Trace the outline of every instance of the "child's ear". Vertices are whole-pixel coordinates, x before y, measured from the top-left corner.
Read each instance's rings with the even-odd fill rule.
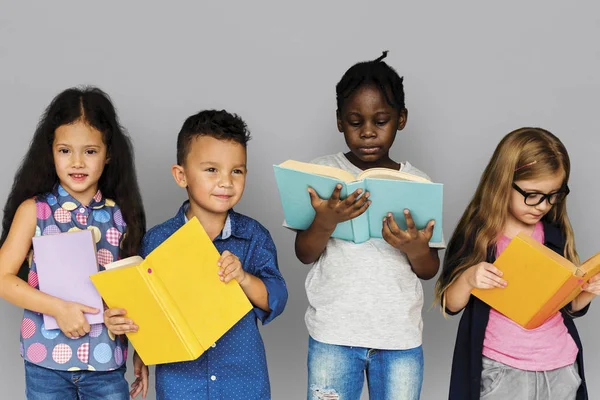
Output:
[[[338,109],[337,108],[336,113],[337,127],[339,132],[343,132],[342,120],[341,119],[340,110]]]
[[[408,115],[408,110],[405,108],[400,112],[398,122],[398,129],[396,130],[402,130],[405,126],[407,121]]]
[[[186,179],[185,172],[183,166],[176,164],[174,166],[173,164],[171,171],[174,178],[178,186],[182,187],[183,188],[187,188],[188,185]]]

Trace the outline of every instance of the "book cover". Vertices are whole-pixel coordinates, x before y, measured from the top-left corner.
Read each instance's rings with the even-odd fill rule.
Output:
[[[149,365],[192,360],[197,358],[251,310],[252,306],[239,284],[234,280],[226,284],[219,280],[217,261],[221,256],[197,219],[193,218],[153,251],[143,260],[139,257],[131,257],[106,266],[107,270],[96,274],[91,277],[109,307],[127,309],[127,314],[139,327],[138,331],[127,335],[145,363]]]
[[[418,229],[423,229],[431,219],[436,221],[433,234],[430,243],[442,243],[443,184],[429,182],[423,178],[403,172],[378,168],[367,170],[355,177],[348,172],[337,168],[289,160],[279,165],[273,166],[286,223],[291,229],[306,230],[313,221],[315,215],[307,188],[312,187],[322,199],[328,199],[338,183],[342,184],[341,198],[345,198],[359,188],[370,193],[371,204],[365,213],[351,220],[338,224],[331,237],[362,243],[370,238],[382,238],[383,217],[390,211],[401,229],[406,229],[406,222],[403,213],[404,209],[409,209]]]
[[[96,249],[92,231],[88,230],[78,231],[33,237],[32,241],[40,291],[64,300],[82,304],[99,309],[99,314],[84,314],[89,324],[103,323],[103,305],[101,297],[90,279],[90,275],[98,272],[98,265],[96,255]],[[48,330],[59,329],[58,325],[53,317],[48,315],[43,315],[44,323],[44,328]]]
[[[588,259],[578,267],[568,260],[524,233],[519,233],[510,242],[493,264],[503,272],[503,277],[507,282],[507,286],[503,288],[483,289],[473,289],[472,294],[526,329],[533,329],[539,327],[549,318],[573,300],[581,291],[581,286],[600,270],[600,253]]]

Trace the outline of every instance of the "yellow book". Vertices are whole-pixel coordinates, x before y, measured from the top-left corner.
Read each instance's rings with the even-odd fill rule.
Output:
[[[221,256],[195,216],[147,256],[145,260],[140,257],[131,257],[106,265],[106,270],[90,276],[92,281],[108,306],[127,310],[127,316],[139,326],[138,332],[127,334],[132,344],[146,365],[195,360],[253,308],[237,281],[233,280],[225,284],[219,279],[217,262]]]
[[[485,289],[472,289],[472,294],[526,329],[534,329],[543,324],[547,319],[573,300],[581,291],[582,285],[600,271],[600,252],[591,257],[578,267],[568,260],[537,241],[528,235],[520,233],[510,241],[506,248],[495,261],[494,265],[503,272],[503,277],[507,282],[507,286],[503,288]]]

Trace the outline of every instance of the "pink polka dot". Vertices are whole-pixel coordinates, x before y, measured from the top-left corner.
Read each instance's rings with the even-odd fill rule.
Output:
[[[46,203],[38,202],[36,203],[37,217],[38,219],[45,220],[49,218],[52,212],[50,206]]]
[[[37,288],[38,284],[39,284],[37,272],[29,270],[28,280],[28,284],[32,287]]]
[[[63,223],[67,223],[71,221],[71,213],[68,211],[62,208],[57,208],[55,212],[54,213],[54,217],[57,222]]]
[[[99,265],[103,266],[109,263],[113,262],[113,256],[112,254],[109,250],[105,249],[100,249],[97,254],[98,256],[98,261]]]
[[[87,364],[89,361],[89,343],[84,343],[78,348],[77,352],[77,356],[80,361]]]
[[[76,214],[76,218],[78,222],[82,225],[87,225],[87,216],[83,214],[78,214],[80,213]]]
[[[114,246],[118,246],[122,234],[116,228],[112,227],[107,230],[107,231],[105,235],[106,238],[109,243],[110,244]]]
[[[40,343],[35,343],[28,347],[27,352],[27,357],[30,361],[34,363],[39,363],[46,359],[47,354],[47,350],[45,346]]]
[[[127,347],[123,349],[123,355],[124,361],[126,361],[128,356],[128,351]]]
[[[68,362],[72,357],[72,350],[69,345],[62,343],[64,344],[59,344],[55,346],[52,352],[52,357],[55,362],[59,364],[64,364]]]
[[[26,339],[31,338],[34,334],[36,330],[36,325],[34,321],[28,318],[24,318],[22,322],[21,331],[22,337]]]
[[[92,325],[89,333],[90,337],[95,337],[93,338],[99,337],[102,333],[103,329],[103,325],[101,324],[95,324],[93,325]]]

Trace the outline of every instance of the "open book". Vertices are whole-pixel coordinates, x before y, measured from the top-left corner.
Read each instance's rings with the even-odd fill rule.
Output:
[[[77,302],[103,311],[102,298],[90,280],[89,275],[98,272],[98,264],[96,254],[96,247],[92,231],[88,230],[83,230],[49,235],[37,236],[32,239],[40,291],[67,301]],[[55,319],[48,315],[43,315],[44,329],[51,330],[59,328]],[[103,316],[101,312],[95,314],[84,314],[89,324],[96,324],[103,323]]]
[[[225,284],[219,279],[217,262],[221,256],[195,216],[147,256],[145,260],[140,257],[131,257],[106,265],[107,270],[91,276],[93,282],[109,307],[127,309],[127,317],[132,319],[139,327],[138,332],[126,334],[144,362],[149,365],[192,360],[196,359],[251,310],[252,305],[235,279]]]
[[[546,320],[572,301],[581,291],[582,285],[600,271],[600,252],[587,260],[578,267],[571,262],[529,236],[520,232],[510,242],[494,263],[496,267],[502,271],[507,284],[506,288],[482,289],[473,289],[472,294],[526,329],[533,329],[539,327]]]
[[[418,229],[423,229],[431,219],[436,221],[431,243],[438,243],[442,241],[443,185],[431,182],[425,178],[401,171],[383,168],[368,169],[355,176],[348,172],[334,167],[289,160],[273,167],[287,226],[300,230],[308,229],[315,215],[307,188],[312,187],[322,199],[329,199],[337,183],[342,184],[341,197],[345,198],[359,188],[370,193],[371,204],[365,213],[351,220],[338,224],[331,237],[362,243],[372,237],[382,238],[382,222],[388,211],[392,213],[400,228],[407,229],[403,209],[409,209]]]

